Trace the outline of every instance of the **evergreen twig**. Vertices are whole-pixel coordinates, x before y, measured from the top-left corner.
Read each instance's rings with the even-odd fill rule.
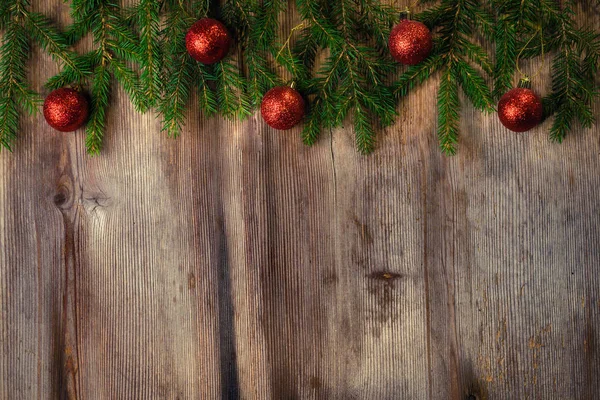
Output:
[[[583,127],[590,128],[595,121],[593,113],[592,102],[599,95],[596,77],[598,70],[598,61],[600,57],[600,37],[598,33],[577,27],[574,20],[574,4],[570,1],[566,1],[564,6],[549,0],[541,0],[544,22],[557,27],[557,48],[552,64],[552,91],[545,99],[546,117],[554,113],[555,117],[550,132],[550,140],[561,143],[572,128],[574,121],[578,121]]]
[[[165,27],[162,32],[164,61],[164,88],[159,105],[159,110],[162,116],[162,129],[170,136],[177,137],[185,120],[185,108],[189,99],[194,78],[194,61],[187,53],[185,45],[185,35],[187,30],[195,20],[185,8],[185,4],[175,0],[169,0],[165,6],[167,15]]]
[[[274,53],[276,50],[275,41],[279,24],[278,19],[281,12],[285,9],[286,1],[280,0],[265,0],[263,1],[249,2],[254,9],[250,21],[247,40],[243,44],[245,61],[248,72],[248,95],[253,108],[259,106],[263,96],[268,90],[280,83],[279,79],[272,69],[268,57],[269,53]]]
[[[106,115],[111,91],[111,75],[119,82],[130,97],[137,110],[143,112],[147,109],[147,101],[142,91],[137,74],[128,64],[139,61],[139,47],[138,40],[123,17],[121,8],[111,0],[72,0],[71,11],[74,23],[67,33],[67,43],[73,43],[83,37],[87,32],[91,32],[96,48],[84,55],[83,59],[89,63],[94,72],[91,81],[92,101],[90,119],[86,128],[86,145],[88,153],[94,155],[100,152],[104,135]],[[59,74],[48,82],[48,86],[53,87],[61,86],[70,80],[74,72],[70,65],[66,65]]]
[[[258,49],[257,44],[248,40],[251,28],[255,19],[253,14],[258,6],[255,0],[250,1],[236,0],[226,0],[223,6],[222,18],[229,31],[233,33],[236,45],[231,48],[228,56],[216,64],[214,69],[217,86],[217,97],[220,113],[228,119],[243,119],[250,115],[252,109],[257,103],[258,96],[255,92],[252,100],[249,95],[247,82],[244,76],[243,71],[244,53],[249,57]],[[266,66],[256,61],[249,65],[254,76],[258,70],[264,71]],[[241,47],[241,56],[237,56]],[[257,87],[256,91],[261,91],[261,87]]]
[[[36,43],[64,68],[69,70],[69,74],[63,78],[63,85],[81,83],[91,72],[90,66],[86,59],[69,50],[67,41],[44,15],[29,11],[29,2],[25,0],[18,0],[11,2],[3,2],[0,6],[0,26],[4,31],[3,39],[0,48],[0,145],[9,149],[11,143],[17,135],[18,127],[18,118],[21,110],[33,115],[38,111],[41,100],[38,94],[30,88],[26,78],[27,68],[26,64],[30,53],[30,42]]]
[[[265,92],[281,82],[277,68],[282,65],[296,81],[298,89],[310,99],[311,106],[305,119],[302,139],[308,145],[315,143],[322,130],[340,126],[350,117],[353,123],[357,149],[364,154],[374,150],[377,127],[392,124],[396,115],[395,102],[435,75],[440,77],[437,99],[438,117],[437,132],[442,150],[448,155],[456,152],[460,123],[459,89],[474,107],[483,111],[493,110],[493,102],[512,86],[519,58],[526,59],[543,55],[552,59],[552,91],[543,99],[545,117],[554,116],[550,132],[551,139],[560,143],[576,123],[588,127],[595,123],[592,106],[599,94],[597,77],[600,57],[600,35],[597,30],[577,26],[574,0],[419,0],[419,4],[430,7],[413,17],[428,25],[435,37],[431,55],[418,65],[406,68],[390,86],[389,79],[399,67],[388,56],[387,41],[391,26],[397,22],[397,10],[376,0],[295,0],[303,23],[292,30],[289,41],[278,39],[279,19],[288,4],[285,0],[225,0],[219,10],[207,0],[138,0],[134,7],[125,10],[116,0],[70,0],[73,23],[63,35],[43,14],[30,11],[29,0],[0,1],[0,144],[8,149],[17,134],[20,113],[36,113],[42,100],[27,83],[27,63],[32,43],[36,44],[60,65],[61,71],[45,83],[48,88],[89,85],[92,96],[92,106],[86,141],[87,151],[96,155],[101,149],[113,80],[119,83],[140,112],[155,107],[161,115],[163,129],[170,136],[177,137],[185,121],[186,108],[195,88],[199,107],[205,115],[219,114],[232,119],[244,118],[257,108]],[[234,44],[225,60],[209,66],[194,61],[186,52],[185,34],[196,19],[209,15],[222,20],[234,37]],[[90,33],[95,47],[81,55],[69,48]],[[481,41],[494,45],[496,63],[491,63]],[[493,80],[493,94],[488,87],[487,79]]]
[[[134,17],[135,21],[139,27],[139,48],[137,51],[140,56],[140,82],[147,107],[152,108],[156,106],[161,95],[162,83],[161,76],[162,64],[161,66],[162,56],[161,45],[162,41],[160,29],[160,15],[161,2],[154,0],[140,0],[138,4],[135,8]]]
[[[441,71],[441,80],[437,96],[438,114],[438,126],[437,131],[441,149],[446,154],[455,154],[459,135],[460,105],[458,94],[459,86],[474,106],[479,110],[488,112],[494,110],[491,92],[482,73],[470,64],[475,64],[486,74],[492,73],[493,67],[484,49],[472,39],[478,26],[486,37],[491,37],[494,21],[484,4],[477,0],[442,0],[439,4],[417,15],[416,18],[438,32],[439,37],[429,58],[419,65],[408,68],[400,77],[394,86],[395,94],[406,95],[408,90],[430,78],[437,71]]]
[[[320,130],[340,126],[348,115],[352,115],[357,149],[362,153],[369,153],[375,148],[375,124],[390,125],[396,116],[395,103],[391,90],[385,83],[389,74],[395,69],[389,57],[380,50],[385,45],[380,37],[379,44],[363,34],[365,23],[377,25],[372,30],[386,36],[389,31],[389,19],[382,16],[376,7],[380,7],[377,1],[362,0],[357,2],[346,0],[338,0],[331,2],[325,2],[306,0],[297,0],[298,8],[308,27],[303,31],[304,37],[299,43],[306,47],[301,48],[297,45],[296,50],[302,64],[308,67],[313,65],[317,48],[328,49],[329,55],[308,85],[308,91],[314,93],[313,107],[307,118],[302,136],[306,144],[314,144]],[[363,12],[370,6],[372,13]]]
[[[35,112],[40,101],[37,95],[29,89],[26,79],[26,63],[29,52],[29,45],[27,35],[20,18],[16,17],[6,24],[2,45],[0,49],[0,143],[10,150],[10,144],[16,137],[18,129],[18,117],[21,110],[31,113]]]

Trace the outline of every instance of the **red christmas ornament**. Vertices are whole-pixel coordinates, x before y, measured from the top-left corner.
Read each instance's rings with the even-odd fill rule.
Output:
[[[392,57],[397,61],[406,65],[414,65],[419,63],[427,57],[431,51],[432,47],[432,38],[430,30],[421,22],[404,19],[392,29],[389,39],[389,47]]]
[[[228,53],[231,42],[230,36],[224,24],[214,19],[208,18],[202,18],[193,24],[187,33],[185,38],[186,42],[186,48],[191,57],[200,62],[206,64],[212,64],[217,62],[224,58]]]
[[[273,128],[280,130],[286,130],[291,128],[300,122],[304,116],[305,112],[305,103],[301,95],[294,88],[287,86],[281,86],[270,89],[263,97],[261,105],[261,114],[265,122]]]
[[[515,132],[525,132],[536,126],[541,122],[543,113],[542,103],[540,97],[530,89],[526,87],[518,87],[509,91],[502,96],[498,104],[498,115],[501,122],[505,127]]]
[[[43,107],[43,114],[48,124],[55,129],[62,132],[69,132],[74,131],[81,127],[86,121],[89,115],[89,106],[88,101],[84,95],[74,89],[68,88],[61,88],[51,92],[45,99]]]

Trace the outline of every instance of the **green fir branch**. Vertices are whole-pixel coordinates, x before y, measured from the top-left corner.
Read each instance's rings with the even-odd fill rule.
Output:
[[[359,22],[361,27],[361,31],[364,33],[365,37],[374,38],[377,49],[382,55],[387,51],[388,41],[391,29],[391,28],[397,21],[397,12],[392,6],[380,4],[379,2],[371,0],[365,0],[362,10],[362,15],[359,16]]]
[[[225,0],[222,6],[221,16],[223,22],[234,36],[238,43],[245,43],[249,33],[250,28],[253,22],[253,17],[252,12],[257,6],[257,0],[243,1],[245,0]]]
[[[441,150],[448,155],[454,155],[456,152],[456,145],[458,140],[460,119],[459,115],[460,103],[458,95],[458,89],[457,80],[454,74],[453,68],[447,68],[442,74],[440,85],[438,92],[438,137]]]
[[[427,80],[438,70],[442,67],[444,59],[437,49],[438,46],[434,45],[431,56],[419,64],[408,67],[405,71],[394,84],[393,87],[394,95],[398,97],[405,97],[413,89]]]
[[[593,113],[593,102],[599,95],[597,82],[595,77],[598,70],[598,61],[600,53],[600,43],[599,36],[586,29],[581,29],[577,27],[574,20],[575,14],[571,2],[566,2],[562,9],[559,4],[554,4],[548,1],[542,1],[543,15],[547,23],[556,25],[558,36],[558,48],[552,64],[552,91],[547,98],[547,102],[551,102],[555,117],[550,132],[550,140],[561,143],[573,127],[573,122],[578,121],[582,127],[590,128],[595,121]]]
[[[92,69],[87,59],[70,50],[68,42],[65,38],[51,23],[44,15],[37,13],[26,13],[25,16],[26,27],[30,33],[30,37],[38,43],[40,47],[52,56],[54,60],[58,62],[60,67],[69,71],[68,82],[63,85],[71,84],[80,85],[84,83],[85,79],[91,75]]]
[[[2,30],[5,28],[6,24],[10,18],[9,5],[11,4],[7,1],[4,1],[0,2],[0,30]]]
[[[375,133],[372,120],[360,102],[354,105],[354,116],[353,114],[355,138],[357,147],[361,153],[369,153],[374,150],[375,142]]]
[[[7,20],[4,26],[4,33],[0,47],[0,145],[11,151],[11,143],[16,139],[19,126],[19,115],[23,112],[30,114],[36,113],[41,103],[39,96],[29,88],[26,75],[27,69],[27,61],[30,53],[29,38],[25,25],[28,14],[25,1],[14,1],[12,5],[2,10]]]
[[[493,38],[496,43],[496,60],[493,71],[494,83],[493,97],[497,99],[513,87],[513,78],[518,66],[518,61],[531,58],[541,55],[543,47],[547,53],[553,46],[552,39],[553,35],[550,27],[544,25],[540,19],[540,0],[523,1],[519,0],[492,0],[492,5],[495,10],[496,26]]]
[[[306,28],[302,30],[293,48],[291,59],[297,60],[293,62],[300,65],[307,74],[304,80],[308,80],[308,75],[314,68],[316,57],[320,47],[317,35],[313,33],[316,31],[313,27],[306,29]],[[285,57],[283,62],[285,63]]]
[[[217,82],[217,98],[221,114],[226,118],[234,120],[236,119],[241,120],[246,118],[251,114],[252,104],[245,90],[245,80],[238,70],[237,63],[234,58],[229,57],[217,63],[215,67],[215,75]]]
[[[417,15],[416,18],[438,32],[439,38],[431,56],[420,65],[409,67],[394,85],[395,95],[406,95],[408,90],[430,78],[438,70],[442,72],[442,78],[438,91],[437,103],[438,111],[438,137],[442,151],[449,155],[455,154],[458,141],[460,104],[458,94],[459,86],[474,106],[479,110],[489,112],[494,110],[493,99],[485,78],[479,70],[488,75],[492,73],[494,69],[486,52],[473,38],[477,28],[483,31],[485,37],[491,37],[493,21],[484,2],[476,0],[442,0],[439,4]]]
[[[88,70],[92,71],[92,67],[97,59],[96,54],[92,53],[88,53],[77,57],[77,63],[81,63],[81,71],[85,71],[84,77],[82,80],[80,71],[71,67],[69,64],[64,64],[59,73],[48,79],[48,80],[45,84],[46,87],[52,90],[71,85],[83,86],[91,77],[91,73],[87,73]]]
[[[92,27],[92,22],[94,15],[93,13],[86,13],[75,19],[75,20],[66,30],[64,34],[67,44],[71,46],[74,45],[80,41],[91,31]],[[75,9],[77,3],[73,0],[71,14],[73,17],[82,13],[76,12]]]
[[[135,72],[122,61],[116,58],[111,58],[109,65],[109,70],[115,78],[121,85],[130,98],[135,107],[138,112],[145,112],[147,109],[148,101],[140,87],[138,77]]]
[[[193,12],[194,17],[198,19],[207,16],[211,10],[210,11],[211,5],[211,1],[209,0],[197,0],[193,2],[191,9]],[[189,14],[192,14],[191,10]]]
[[[517,30],[515,24],[506,17],[500,17],[496,26],[496,61],[493,72],[494,80],[494,84],[493,97],[498,99],[512,87],[512,82],[516,66],[517,49],[516,45],[517,41]]]
[[[19,121],[19,107],[11,92],[0,94],[0,144],[9,150],[11,150],[11,143],[16,137]],[[0,87],[4,86],[0,81]]]
[[[211,116],[217,113],[219,108],[218,101],[215,91],[210,87],[217,80],[210,68],[199,63],[197,63],[197,74],[199,79],[199,83],[197,86],[197,93],[199,106],[206,116]]]
[[[187,53],[185,45],[185,34],[194,21],[189,11],[184,8],[182,4],[175,0],[171,0],[166,6],[166,20],[165,27],[162,33],[163,39],[162,45],[164,80],[165,81],[162,96],[159,101],[158,106],[162,119],[162,129],[170,137],[178,137],[185,120],[185,110],[191,94],[191,90],[194,80],[194,61]]]
[[[476,29],[481,35],[485,40],[493,41],[495,33],[495,29],[496,23],[493,12],[490,8],[492,8],[488,1],[482,0],[478,7],[475,7],[473,11],[474,21],[474,25]]]
[[[461,41],[459,53],[465,57],[473,63],[481,67],[484,72],[489,75],[493,74],[494,67],[487,54],[485,50],[479,45],[466,40],[463,41]]]
[[[89,86],[92,98],[90,119],[87,128],[86,146],[90,154],[99,154],[102,144],[113,81],[122,86],[138,111],[156,108],[161,116],[163,130],[171,137],[177,137],[185,121],[186,109],[194,89],[201,112],[207,116],[217,113],[231,119],[245,119],[259,105],[265,92],[282,82],[277,68],[282,67],[291,75],[297,87],[310,101],[302,133],[303,143],[314,144],[322,131],[342,126],[348,120],[352,121],[358,151],[369,154],[376,146],[376,131],[396,120],[396,102],[435,75],[440,77],[437,99],[439,144],[445,154],[454,154],[459,139],[460,111],[459,90],[468,102],[481,111],[493,111],[493,101],[511,88],[520,60],[541,57],[551,59],[552,90],[543,100],[545,117],[554,116],[550,132],[550,139],[560,143],[575,126],[591,127],[595,122],[593,107],[599,93],[600,35],[597,30],[578,26],[575,0],[420,0],[418,4],[431,6],[412,17],[425,23],[434,32],[434,46],[430,56],[418,65],[404,68],[390,87],[389,81],[399,67],[389,58],[387,45],[390,29],[397,22],[398,10],[377,0],[295,0],[303,23],[291,32],[289,40],[278,36],[281,17],[287,6],[286,0],[225,0],[220,7],[203,0],[138,0],[134,6],[126,9],[116,0],[70,0],[73,23],[62,34],[43,13],[29,11],[29,0],[0,1],[0,144],[8,149],[18,133],[20,114],[38,112],[41,100],[27,82],[27,62],[33,45],[37,45],[60,66],[60,72],[48,80],[46,87],[53,89],[72,85]],[[210,15],[224,21],[234,39],[230,55],[215,65],[204,65],[193,60],[186,52],[185,34],[196,19]],[[76,53],[71,47],[91,33],[94,48],[83,54]],[[495,49],[495,63],[491,62],[485,48]],[[493,92],[488,88],[487,80],[493,80]]]
[[[185,109],[190,97],[190,90],[193,80],[193,61],[186,54],[177,57],[178,65],[174,66],[170,66],[169,78],[165,85],[164,94],[160,104],[160,111],[162,115],[162,130],[166,132],[171,137],[178,137],[185,119]]]
[[[247,87],[247,92],[253,109],[256,108],[260,103],[264,94],[273,87],[282,84],[280,80],[271,69],[267,60],[262,51],[258,51],[255,49],[247,49],[245,54],[246,66],[248,70]]]
[[[35,107],[29,104],[38,102],[29,91],[26,80],[26,64],[29,53],[29,44],[25,30],[18,20],[11,19],[6,25],[0,52],[0,144],[10,150],[12,141],[17,137],[20,110],[34,111]]]
[[[69,44],[91,32],[96,48],[85,54],[80,58],[82,63],[86,63],[94,72],[91,77],[92,109],[87,128],[86,146],[89,154],[94,155],[100,152],[104,135],[106,112],[109,105],[109,97],[111,90],[111,74],[124,89],[138,111],[144,112],[148,107],[148,100],[141,88],[137,73],[127,64],[140,61],[139,50],[139,42],[123,17],[121,8],[110,0],[97,0],[93,1],[77,0],[72,0],[71,7],[71,12],[74,22],[72,27],[68,30],[64,44]],[[67,63],[58,75],[49,80],[46,86],[57,87],[77,76],[75,68]]]
[[[477,109],[485,111],[493,111],[492,100],[492,96],[483,78],[476,69],[464,60],[459,58],[452,64],[454,72],[457,73],[458,81],[465,94]]]
[[[311,145],[315,143],[317,139],[320,134],[322,125],[322,108],[321,99],[317,98],[312,104],[306,116],[305,115],[304,127],[302,131],[302,139],[303,143],[307,145]]]
[[[16,137],[18,126],[18,117],[21,111],[31,114],[37,113],[42,101],[37,93],[30,88],[26,78],[27,67],[26,63],[30,52],[30,43],[35,42],[61,66],[70,72],[62,77],[63,86],[71,84],[81,84],[91,73],[91,67],[86,59],[69,50],[67,41],[44,15],[29,11],[29,5],[27,1],[20,0],[12,2],[4,2],[0,9],[0,18],[4,32],[3,41],[0,50],[0,143],[5,147],[10,148],[10,142]]]
[[[235,57],[236,48],[230,49],[230,55],[215,65],[216,92],[220,113],[228,119],[243,119],[250,115],[252,109],[258,105],[262,95],[268,89],[258,75],[268,75],[268,68],[265,62],[260,62],[261,50],[259,45],[250,38],[256,34],[252,30],[257,22],[256,15],[260,9],[258,1],[226,0],[222,7],[222,13],[223,21],[236,40],[238,47],[242,49],[239,57]],[[244,64],[248,61],[247,67],[253,70],[249,72],[250,78],[254,82],[248,85],[244,76]],[[264,42],[266,38],[259,39]]]
[[[253,109],[259,106],[264,94],[273,87],[282,83],[277,76],[273,70],[269,58],[269,54],[275,54],[280,47],[275,44],[279,23],[279,16],[286,6],[286,0],[254,0],[250,1],[228,0],[223,7],[223,16],[226,26],[236,34],[240,46],[242,50],[239,60],[247,72],[247,80],[244,91]],[[226,115],[230,114],[231,109],[236,108],[234,104],[226,105],[222,105]],[[229,99],[236,100],[236,96],[221,96],[221,101]],[[219,82],[218,87],[228,86],[227,82]],[[217,72],[217,76],[228,76],[222,74],[222,70]],[[240,70],[238,74],[243,75]]]
[[[276,38],[279,25],[278,19],[281,12],[285,10],[287,1],[281,0],[264,0],[255,8],[253,21],[251,20],[249,35],[250,42],[256,46],[259,49],[265,50],[270,48]]]
[[[281,84],[281,81],[272,69],[267,56],[276,52],[275,40],[279,26],[278,17],[285,7],[285,2],[281,0],[266,0],[262,2],[249,2],[251,17],[246,28],[248,31],[247,39],[242,43],[243,53],[243,60],[247,69],[247,91],[249,99],[253,108],[258,107],[264,94],[273,87]]]
[[[375,147],[375,124],[388,125],[393,122],[396,115],[395,104],[393,93],[385,83],[389,75],[395,68],[388,56],[384,56],[378,43],[362,33],[366,20],[377,25],[372,31],[388,32],[390,19],[375,14],[367,14],[363,12],[368,5],[382,7],[375,0],[357,2],[345,0],[323,3],[315,1],[299,0],[297,6],[308,27],[301,33],[305,36],[298,42],[309,47],[302,50],[297,44],[295,48],[301,64],[311,66],[317,51],[317,47],[329,49],[329,55],[307,87],[307,92],[314,93],[313,102],[320,106],[312,108],[302,134],[303,140],[306,144],[313,144],[318,137],[318,132],[324,129],[339,126],[350,115],[352,116],[357,148],[360,153],[370,153]]]
[[[139,48],[135,51],[139,54],[140,68],[140,83],[147,107],[152,108],[156,106],[161,94],[161,86],[162,82],[161,78],[162,62],[160,20],[160,11],[161,3],[155,0],[140,0],[138,5],[134,8],[134,19],[139,29]]]
[[[92,97],[90,117],[86,129],[86,148],[89,155],[98,155],[102,148],[105,129],[107,108],[109,104],[109,99],[111,88],[110,82],[111,78],[107,66],[100,64],[95,68],[91,89]]]

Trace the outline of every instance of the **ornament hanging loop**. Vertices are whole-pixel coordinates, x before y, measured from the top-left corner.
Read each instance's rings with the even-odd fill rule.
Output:
[[[301,22],[301,23],[292,28],[286,40],[279,51],[275,57],[276,62],[279,58],[282,52],[287,48],[291,56],[290,42],[293,35],[295,31],[305,28],[305,22]]]
[[[411,12],[408,6],[405,9],[400,12],[399,17],[400,20],[408,19],[409,21],[411,18]]]
[[[520,51],[517,57],[515,62],[516,68],[520,76],[522,77],[519,82],[519,87],[531,88],[531,80],[537,77],[541,72],[544,66],[545,62],[544,39],[542,32],[542,27],[543,26],[539,25],[536,31],[526,43]],[[522,54],[531,42],[538,34],[539,33],[540,37],[540,41],[542,62],[532,77],[530,77],[526,74],[523,73],[519,66],[519,62]],[[527,86],[520,86],[525,85]]]
[[[419,1],[420,0],[415,0],[411,5],[407,5],[399,14],[399,19],[401,20],[406,19],[410,20],[411,18],[411,13],[412,15],[411,9],[412,9],[416,6]]]

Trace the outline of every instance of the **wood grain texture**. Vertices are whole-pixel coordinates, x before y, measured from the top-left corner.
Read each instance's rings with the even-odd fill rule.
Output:
[[[354,149],[351,127],[326,132],[312,149],[301,145],[298,129],[286,133],[270,130],[256,114],[243,123],[203,119],[192,106],[189,121],[179,140],[165,139],[155,114],[137,115],[122,92],[114,93],[104,152],[94,159],[85,155],[83,132],[65,135],[51,130],[40,115],[24,122],[14,153],[0,153],[0,399],[460,399],[598,399],[600,354],[600,137],[597,129],[574,131],[561,146],[547,141],[548,122],[526,134],[514,135],[502,128],[495,115],[482,115],[465,106],[458,156],[445,158],[436,147],[434,110],[437,81],[432,80],[405,99],[397,124],[381,133],[376,153],[362,157]],[[57,68],[46,55],[34,53],[30,72],[37,89]],[[65,22],[66,8],[57,0],[37,7]],[[287,14],[282,32],[296,25],[295,13]],[[600,23],[597,12],[587,15],[597,28]],[[550,90],[546,70],[542,91]]]

